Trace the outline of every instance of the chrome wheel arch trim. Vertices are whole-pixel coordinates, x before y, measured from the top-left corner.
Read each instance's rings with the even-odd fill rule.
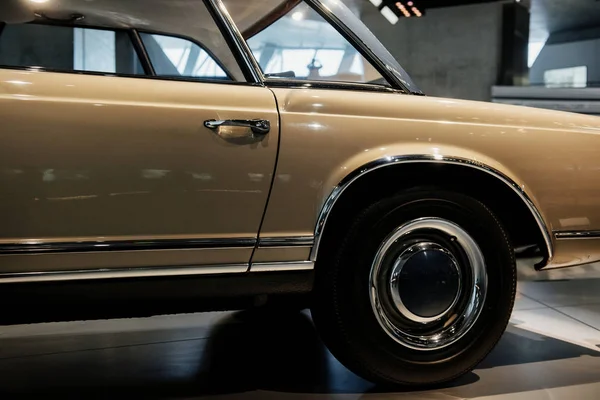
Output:
[[[363,176],[378,169],[400,164],[417,163],[435,163],[457,165],[473,168],[486,173],[500,180],[517,194],[530,211],[535,220],[542,235],[546,249],[547,257],[537,264],[536,268],[540,269],[549,264],[554,255],[554,246],[552,238],[552,234],[538,209],[526,192],[514,181],[502,172],[483,163],[465,158],[424,154],[390,156],[372,161],[360,167],[347,175],[331,192],[323,204],[316,223],[314,234],[314,244],[310,256],[311,261],[316,262],[322,237],[327,220],[337,201],[346,189]]]

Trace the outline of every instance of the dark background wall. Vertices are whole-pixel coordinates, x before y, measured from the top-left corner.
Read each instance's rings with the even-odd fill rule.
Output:
[[[425,93],[432,96],[449,97],[489,101],[491,96],[490,89],[498,81],[501,53],[503,3],[488,3],[476,5],[443,8],[428,10],[424,18],[403,18],[395,25],[391,25],[379,12],[375,7],[362,7],[361,18],[369,28],[383,43],[398,60]]]

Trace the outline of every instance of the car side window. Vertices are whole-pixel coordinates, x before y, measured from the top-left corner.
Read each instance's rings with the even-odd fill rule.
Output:
[[[198,44],[186,39],[156,34],[142,33],[140,35],[154,69],[157,76],[176,77],[186,77],[216,80],[230,80],[229,75],[224,70],[207,51]]]
[[[243,70],[205,2],[201,0],[177,1],[170,0],[118,1],[93,1],[71,0],[50,1],[24,0],[0,0],[0,68],[37,68],[50,71],[121,75],[131,77],[147,77],[196,81],[225,81],[246,82]]]
[[[270,0],[266,3],[246,2],[239,0],[225,0],[224,2],[241,31],[260,66],[267,77],[317,81],[388,84],[378,71],[361,55],[359,51],[319,14],[304,2],[278,1]],[[294,8],[287,5],[295,4]],[[288,10],[281,14],[281,10]]]
[[[141,75],[145,73],[138,56],[127,33],[122,31],[107,30],[36,24],[13,24],[5,26],[0,37],[0,66],[31,68],[40,68],[59,71],[76,71],[106,73],[130,75]]]

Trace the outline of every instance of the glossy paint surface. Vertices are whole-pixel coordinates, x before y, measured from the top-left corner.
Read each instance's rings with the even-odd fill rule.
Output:
[[[3,222],[0,226],[0,241],[9,242],[49,239],[59,241],[107,239],[114,237],[134,238],[152,236],[171,239],[186,238],[256,238],[269,191],[278,145],[278,116],[273,94],[264,87],[39,72],[0,70],[0,208]],[[203,122],[209,119],[265,119],[271,122],[271,133],[261,137],[253,137],[243,128],[230,128],[217,133],[204,127]],[[219,258],[219,262],[249,262],[249,251],[237,251],[226,257]]]
[[[278,118],[273,94],[267,88],[232,85],[0,70],[0,115],[4,121],[0,144],[0,204],[5,222],[0,226],[1,243],[29,242],[41,239],[52,242],[120,239],[256,238],[268,193],[277,150]],[[281,238],[313,235],[320,210],[335,187],[352,172],[373,161],[401,155],[426,155],[470,159],[502,172],[521,187],[537,207],[551,232],[600,230],[600,188],[597,184],[600,123],[595,117],[483,103],[351,90],[273,88],[279,105],[282,141],[274,183],[260,237]],[[232,249],[161,250],[61,255],[1,255],[2,272],[50,270],[57,268],[65,270],[174,265],[211,265],[250,261],[251,247]],[[600,254],[594,250],[596,239],[555,241],[555,256],[550,266],[565,266],[597,261]],[[263,138],[250,137],[236,128],[217,133],[203,127],[204,119],[270,119],[272,132]],[[310,247],[277,247],[256,249],[254,262],[306,261]]]
[[[424,155],[470,159],[498,170],[516,182],[532,200],[544,218],[549,230],[594,230],[600,228],[600,186],[598,182],[600,171],[600,118],[544,110],[465,101],[393,94],[317,89],[274,89],[281,112],[282,143],[274,185],[261,235],[308,235],[314,231],[319,211],[332,191],[347,175],[374,160],[403,155]],[[558,253],[561,264],[578,263],[574,254]]]

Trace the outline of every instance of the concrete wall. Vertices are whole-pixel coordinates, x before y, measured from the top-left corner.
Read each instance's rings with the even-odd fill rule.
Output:
[[[587,66],[589,85],[600,86],[600,38],[573,42],[549,44],[545,45],[530,70],[530,79],[531,85],[544,85],[544,72],[548,70],[573,67],[582,66]]]
[[[424,18],[403,18],[395,25],[391,25],[379,12],[376,8],[368,4],[362,8],[361,18],[369,28],[383,43],[397,59],[421,89],[427,94],[433,96],[489,101],[491,97],[491,88],[497,81],[500,67],[502,27],[502,3],[490,3],[485,4],[428,10]]]

